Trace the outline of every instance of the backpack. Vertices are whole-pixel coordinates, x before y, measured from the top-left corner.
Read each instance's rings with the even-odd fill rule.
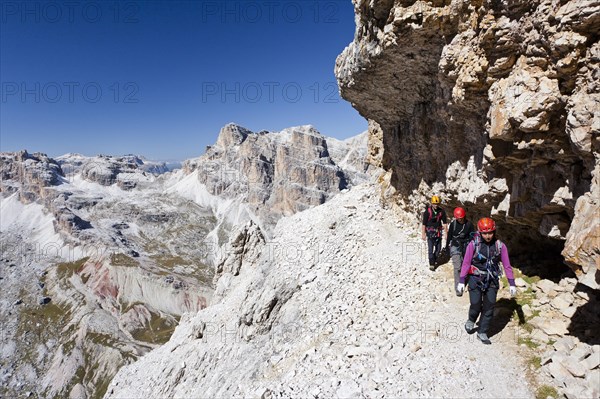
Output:
[[[434,216],[433,211],[431,206],[427,206],[427,210],[428,214],[427,225],[433,220],[435,220],[436,224],[440,224],[440,227],[427,226],[425,227],[427,235],[429,238],[441,237],[442,233],[442,228],[440,222],[443,214],[443,210],[441,210]]]
[[[503,244],[500,240],[496,239],[494,244],[495,248],[494,256],[488,259],[480,250],[482,239],[479,232],[475,232],[473,236],[474,250],[473,259],[477,259],[480,261],[485,260],[485,270],[482,270],[472,265],[470,273],[477,277],[477,286],[483,291],[488,289],[492,281],[497,281],[502,275],[502,270],[499,265],[499,261],[495,261],[495,258],[500,258]]]
[[[452,230],[453,237],[448,237],[453,246],[455,246],[459,248],[463,257],[465,253],[468,243],[473,240],[476,232],[471,231],[468,235],[462,232],[467,226],[468,220],[462,225],[461,230],[457,233],[457,226],[459,225],[456,219],[451,222],[451,226],[448,231]]]

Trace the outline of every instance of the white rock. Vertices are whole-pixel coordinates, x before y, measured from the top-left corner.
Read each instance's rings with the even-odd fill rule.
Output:
[[[541,330],[536,328],[536,329],[533,330],[531,334],[531,338],[539,342],[544,343],[548,342],[549,338],[547,334],[546,334],[542,331]]]
[[[570,378],[572,378],[572,376],[570,372],[560,363],[552,361],[548,366],[548,369],[550,373],[558,382],[562,384]]]
[[[563,361],[562,364],[573,376],[578,377],[585,377],[586,373],[588,370],[586,366],[580,361],[572,357],[569,357]]]
[[[569,319],[570,319],[573,317],[577,310],[577,307],[573,306],[569,306],[571,307],[564,308],[560,310],[563,315]]]
[[[580,343],[576,345],[576,346],[570,353],[570,357],[575,359],[576,361],[580,362],[582,361],[590,355],[592,354],[592,347],[584,343]]]
[[[558,295],[550,302],[551,306],[560,311],[567,308],[573,304],[572,296],[562,295]]]
[[[567,398],[568,399],[579,399],[584,398],[583,393],[585,389],[585,387],[580,385],[569,385],[562,390]]]
[[[569,323],[563,320],[550,320],[537,316],[530,320],[530,324],[540,329],[545,333],[549,335],[556,335],[560,336],[564,335],[568,333],[568,327]]]
[[[596,353],[592,353],[589,357],[584,360],[584,363],[588,370],[592,370],[598,368],[599,365],[600,367],[600,354]]]
[[[350,398],[359,397],[362,391],[358,384],[353,380],[342,380],[336,392],[336,396],[339,398]]]
[[[596,369],[589,371],[586,376],[585,380],[589,388],[599,393],[600,389],[600,369],[596,368]]]
[[[556,285],[555,283],[551,281],[546,279],[542,279],[536,283],[536,287],[544,293],[547,294],[552,290],[554,289]]]
[[[515,284],[517,287],[524,288],[528,287],[529,285],[525,280],[519,277],[515,279]]]
[[[556,340],[556,341],[553,345],[556,350],[559,351],[570,352],[576,346],[576,342],[574,338],[570,336],[565,336]]]

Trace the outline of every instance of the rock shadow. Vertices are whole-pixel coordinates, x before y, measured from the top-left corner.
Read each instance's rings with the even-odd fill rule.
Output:
[[[568,328],[569,334],[578,338],[582,342],[591,345],[600,345],[600,290],[596,289],[592,289],[580,283],[575,286],[574,293],[581,292],[586,293],[590,300],[578,308],[572,318]]]
[[[501,298],[496,303],[494,311],[494,315],[488,331],[488,336],[491,337],[501,333],[512,318],[512,317],[516,310],[518,321],[520,326],[526,322],[522,308],[513,297],[513,299]]]

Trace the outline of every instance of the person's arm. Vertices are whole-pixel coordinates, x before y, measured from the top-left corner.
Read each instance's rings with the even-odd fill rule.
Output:
[[[443,208],[442,211],[442,216],[441,220],[444,227],[444,232],[446,236],[446,239],[448,239],[448,228],[446,211]]]
[[[423,212],[422,223],[422,239],[425,240],[426,238],[426,225],[428,217],[427,212],[427,210],[425,210],[424,214]]]
[[[470,269],[473,256],[474,252],[474,245],[472,240],[468,245],[466,249],[461,269],[460,278],[460,283],[465,283],[465,279]]]
[[[450,227],[448,229],[446,236],[446,248],[448,248],[450,244],[451,237],[453,237],[454,231],[454,223],[450,223]]]
[[[467,237],[471,238],[475,231],[473,224],[469,221],[467,221],[468,225],[467,226]]]
[[[508,280],[510,286],[515,286],[514,274],[510,262],[506,245],[503,243],[501,251],[501,261],[503,265],[506,276]]]

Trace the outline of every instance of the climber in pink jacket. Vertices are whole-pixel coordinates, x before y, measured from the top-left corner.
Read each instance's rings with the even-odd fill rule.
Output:
[[[499,279],[501,275],[500,262],[501,262],[510,286],[510,293],[513,298],[516,294],[516,290],[513,272],[510,262],[506,245],[496,238],[495,232],[496,228],[495,222],[490,218],[485,217],[478,221],[478,231],[472,241],[467,246],[460,274],[460,282],[456,288],[457,292],[463,293],[466,281],[469,287],[470,306],[465,329],[470,334],[476,331],[475,324],[477,319],[481,314],[479,329],[477,336],[484,344],[491,344],[487,334],[492,318],[499,285]]]

